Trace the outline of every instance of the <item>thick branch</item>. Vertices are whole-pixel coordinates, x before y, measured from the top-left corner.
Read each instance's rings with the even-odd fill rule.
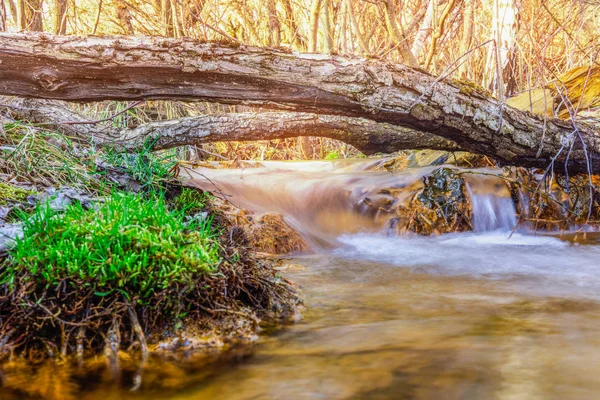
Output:
[[[375,60],[353,59],[336,56],[300,55],[252,47],[229,46],[186,40],[141,37],[64,37],[35,33],[1,33],[0,38],[0,94],[81,101],[154,98],[161,99],[198,99],[231,104],[246,104],[297,111],[360,117],[428,132],[455,141],[462,149],[491,156],[499,161],[509,164],[546,167],[553,159],[558,167],[568,162],[569,170],[587,171],[586,155],[579,137],[586,141],[591,162],[596,170],[600,167],[600,141],[591,127],[570,121],[548,120],[502,105],[495,99],[469,85],[441,80],[420,70],[400,65],[391,65]]]
[[[58,129],[70,136],[94,143],[101,146],[113,146],[118,149],[131,151],[141,149],[148,140],[155,141],[154,150],[219,141],[246,141],[303,136],[316,136],[337,139],[352,145],[366,154],[372,154],[378,152],[387,153],[407,149],[432,149],[452,151],[460,150],[453,142],[430,134],[362,118],[294,112],[236,113],[217,115],[204,115],[144,124],[132,129],[120,129],[104,124],[86,124],[86,119],[61,102],[32,99],[11,99],[10,105],[13,115],[17,118],[43,124],[50,123],[50,127]]]

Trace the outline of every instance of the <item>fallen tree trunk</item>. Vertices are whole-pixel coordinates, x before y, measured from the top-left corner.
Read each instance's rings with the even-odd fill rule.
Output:
[[[378,152],[388,153],[406,149],[431,149],[453,151],[460,150],[456,144],[440,137],[406,128],[361,118],[293,112],[240,113],[205,115],[147,123],[134,128],[115,128],[107,124],[90,122],[61,102],[32,99],[12,99],[8,104],[15,118],[46,124],[70,136],[102,146],[110,146],[120,150],[133,151],[141,149],[149,142],[153,143],[152,149],[157,150],[186,145],[194,145],[219,141],[246,141],[305,136],[316,136],[342,140],[366,154],[372,154]]]
[[[544,118],[506,106],[472,85],[439,79],[421,70],[401,65],[391,65],[376,60],[317,55],[300,55],[259,48],[151,37],[65,37],[34,33],[1,33],[0,38],[0,94],[79,101],[139,99],[198,99],[230,104],[242,104],[296,111],[364,118],[427,132],[452,140],[465,150],[490,156],[502,163],[532,167],[545,167],[550,164],[578,171],[600,168],[600,143],[595,127],[583,123]]]

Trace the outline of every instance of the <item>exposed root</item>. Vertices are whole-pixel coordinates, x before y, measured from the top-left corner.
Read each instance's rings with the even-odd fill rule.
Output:
[[[520,222],[531,229],[538,230],[563,230],[573,227],[589,225],[598,225],[600,221],[600,177],[596,175],[591,176],[591,192],[590,188],[590,178],[585,175],[573,175],[569,177],[558,176],[553,179],[523,168],[507,169],[505,174],[509,182],[513,199],[517,207]]]
[[[136,313],[132,306],[128,302],[127,307],[128,313],[132,327],[139,341],[141,350],[142,356],[145,360],[148,356],[148,348],[143,330],[140,324]]]

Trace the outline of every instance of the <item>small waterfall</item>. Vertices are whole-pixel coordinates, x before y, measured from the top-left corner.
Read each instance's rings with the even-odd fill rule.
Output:
[[[395,218],[399,204],[407,203],[422,186],[422,179],[437,167],[428,167],[409,169],[392,173],[385,171],[372,171],[382,160],[357,160],[294,162],[264,162],[255,168],[239,169],[207,169],[185,170],[189,177],[186,184],[206,190],[215,190],[216,186],[233,204],[256,213],[274,212],[282,214],[286,220],[304,239],[313,248],[336,246],[338,237],[342,234],[364,232],[376,233],[384,231],[390,219]]]
[[[438,166],[410,168],[392,173],[377,170],[382,160],[338,160],[334,162],[323,161],[305,162],[264,162],[254,168],[240,169],[199,169],[186,171],[189,176],[186,184],[206,190],[214,190],[216,186],[234,204],[256,213],[274,212],[282,214],[287,222],[300,234],[310,246],[317,248],[329,244],[336,246],[340,235],[364,232],[373,233],[390,232],[390,227],[400,223],[399,228],[392,230],[396,235],[411,231],[407,227],[411,217],[407,211],[413,206],[411,201],[424,187],[423,177],[430,175]],[[517,223],[516,212],[508,187],[501,178],[491,175],[498,172],[481,170],[463,174],[472,208],[472,225],[475,232],[496,231],[511,231]]]
[[[512,231],[517,224],[516,209],[507,186],[501,179],[493,176],[485,176],[469,176],[466,180],[466,184],[472,207],[472,219],[473,229],[475,232],[498,231]]]

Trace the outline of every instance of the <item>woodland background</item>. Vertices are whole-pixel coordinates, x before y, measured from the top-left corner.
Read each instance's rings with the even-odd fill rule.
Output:
[[[559,76],[577,66],[598,66],[598,43],[600,35],[600,2],[595,0],[352,0],[129,0],[72,1],[68,0],[1,0],[0,5],[0,30],[28,30],[70,35],[95,35],[114,34],[182,37],[287,49],[299,52],[353,55],[419,67],[437,75],[474,82],[502,100],[533,88],[553,84]],[[285,158],[290,156],[312,158],[357,155],[350,147],[327,139],[305,138],[300,140],[284,139],[241,146],[237,144],[206,145],[206,151],[222,153],[235,152],[249,158]],[[172,118],[201,112],[206,113],[247,110],[247,107],[206,104],[153,103],[153,113],[157,110],[159,118]]]

